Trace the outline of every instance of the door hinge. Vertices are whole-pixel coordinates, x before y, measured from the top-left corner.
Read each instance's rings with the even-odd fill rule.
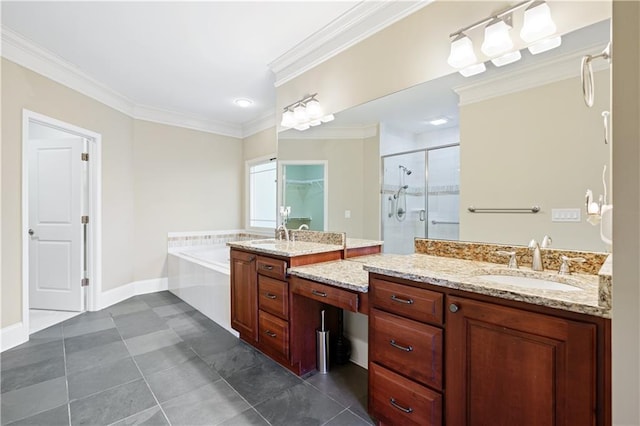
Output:
[[[81,281],[81,287],[84,287],[89,286],[89,278],[82,278]]]
[[[89,222],[89,216],[82,216],[81,219],[81,223],[84,224],[88,224]]]
[[[89,153],[82,153],[81,156],[81,160],[84,161],[89,161]]]

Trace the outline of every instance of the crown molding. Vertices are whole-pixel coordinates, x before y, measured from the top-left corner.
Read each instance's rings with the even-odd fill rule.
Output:
[[[78,67],[47,50],[37,45],[30,40],[3,25],[1,29],[1,56],[11,61],[110,107],[132,118],[216,134],[238,138],[246,137],[246,133],[253,131],[257,128],[261,130],[270,127],[265,117],[261,117],[243,126],[209,119],[205,117],[177,112],[149,106],[136,104],[128,98],[89,76]],[[270,125],[275,127],[275,115],[273,114]]]
[[[276,76],[275,88],[280,86],[338,54],[429,4],[435,0],[414,0],[410,1],[362,1],[332,22],[301,42],[267,65]]]
[[[242,124],[242,137],[245,138],[267,129],[276,127],[276,115],[275,111],[271,111],[264,115],[246,123]]]
[[[456,87],[452,89],[459,95],[459,105],[462,106],[522,91],[580,75],[580,68],[581,58],[586,55],[603,50],[606,44],[598,43],[571,52],[560,57],[537,62],[533,65],[523,67],[515,71],[510,72],[508,78],[499,75],[477,80],[470,84]],[[593,72],[609,68],[609,61],[599,60],[592,63]]]
[[[376,136],[378,135],[378,124],[372,124],[359,127],[326,127],[320,126],[309,129],[306,131],[297,131],[293,130],[288,132],[280,131],[278,134],[278,139],[292,139],[297,140],[302,139],[306,140],[321,139],[331,139],[335,140],[344,139],[364,139]]]

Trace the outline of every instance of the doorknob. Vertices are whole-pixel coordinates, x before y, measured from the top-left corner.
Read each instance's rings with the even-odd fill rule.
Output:
[[[29,235],[32,236],[33,236],[35,232],[34,231],[33,229],[29,229],[28,232]]]

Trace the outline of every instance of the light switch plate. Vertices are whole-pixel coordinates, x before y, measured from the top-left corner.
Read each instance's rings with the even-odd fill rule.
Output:
[[[581,222],[581,209],[571,209],[565,208],[563,209],[553,209],[551,214],[552,218],[552,222]]]
[[[344,215],[345,218],[347,219],[351,218],[351,211],[349,210],[345,210]]]

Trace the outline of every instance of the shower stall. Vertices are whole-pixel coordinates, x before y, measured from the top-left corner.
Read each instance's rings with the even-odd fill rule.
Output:
[[[390,155],[382,157],[383,180],[382,185],[382,237],[385,242],[384,247],[385,252],[405,254],[414,252],[414,237],[424,237],[437,239],[458,240],[459,230],[459,144],[455,144]]]

